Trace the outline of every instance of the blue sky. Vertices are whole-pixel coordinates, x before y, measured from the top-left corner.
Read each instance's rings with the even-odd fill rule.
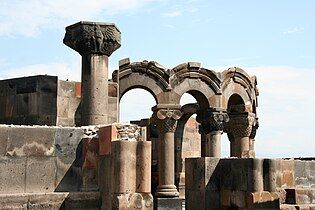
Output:
[[[311,0],[266,0],[262,1],[238,0],[188,0],[184,1],[170,0],[80,0],[40,0],[1,0],[0,5],[0,79],[22,76],[41,74],[58,75],[61,79],[80,80],[80,56],[62,43],[65,26],[69,25],[81,20],[112,22],[116,23],[122,33],[122,47],[110,57],[110,67],[111,71],[117,68],[118,60],[129,56],[132,61],[155,60],[169,69],[186,61],[198,61],[206,68],[222,71],[232,66],[242,67],[251,75],[257,75],[260,94],[258,111],[261,125],[257,135],[256,150],[258,156],[286,157],[291,156],[315,156],[315,144],[313,138],[315,112],[313,106],[315,102],[314,90],[315,74],[315,12],[315,2]],[[134,90],[123,97],[121,111],[124,120],[151,116],[149,106],[155,105],[153,99],[147,92]],[[226,139],[224,139],[223,154],[227,154],[228,148]],[[183,102],[191,101],[191,97],[184,97]],[[142,112],[135,112],[136,108]]]

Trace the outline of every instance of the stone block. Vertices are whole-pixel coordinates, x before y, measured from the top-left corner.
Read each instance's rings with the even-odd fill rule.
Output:
[[[157,210],[182,210],[182,200],[178,198],[155,198],[154,201],[154,209]],[[189,208],[186,209],[190,210]]]
[[[287,160],[284,159],[280,161],[281,165],[281,170],[284,171],[294,171],[294,161],[293,159]]]
[[[117,129],[115,125],[110,125],[103,127],[99,128],[99,155],[107,155],[111,154],[111,143],[112,141],[117,139]]]
[[[71,98],[71,97],[75,97],[75,82],[64,81],[62,80],[58,80],[57,96]]]
[[[281,173],[283,174],[282,175],[281,186],[284,187],[293,187],[295,186],[294,179],[294,175],[293,173],[295,172],[291,171],[285,171]]]
[[[81,82],[75,82],[75,96],[79,98],[81,98]]]
[[[246,192],[244,191],[232,191],[231,196],[231,206],[234,206],[240,208],[245,208],[246,206]]]
[[[45,209],[54,210],[64,209],[64,201],[67,195],[67,193],[48,193],[46,194],[29,194],[28,197],[28,210],[41,210]]]
[[[26,177],[25,192],[28,193],[44,193],[53,192],[55,189],[56,173],[56,158],[54,157],[28,157],[27,159],[26,170]]]
[[[0,160],[0,194],[4,194],[21,193],[25,192],[25,175],[26,161],[26,157],[1,157]]]
[[[28,210],[28,199],[29,199],[27,194],[15,194],[13,195],[7,194],[5,195],[0,195],[0,210]]]
[[[231,159],[221,159],[220,162],[220,175],[221,173],[220,180],[220,186],[222,190],[232,190],[233,182],[233,175],[231,171],[232,163]]]
[[[295,168],[294,172],[295,180],[295,185],[298,187],[310,187],[315,188],[314,178],[315,170],[315,160],[295,160]]]
[[[55,133],[55,144],[56,150],[55,155],[59,157],[60,156],[66,156],[73,159],[80,158],[80,157],[82,153],[82,146],[80,146],[80,143],[84,135],[84,130],[81,128],[57,128],[56,132]]]
[[[219,169],[218,165],[220,158],[202,157],[200,158],[187,158],[185,161],[185,170],[190,171],[191,171],[191,173],[186,174],[185,179],[186,188],[190,190],[200,190],[204,189],[211,190],[217,190],[219,186],[220,178],[219,173]]]
[[[10,127],[9,132],[9,138],[6,155],[9,156],[53,156],[55,151],[54,148],[55,139],[55,135],[56,129],[49,127],[42,127],[20,126],[16,127]]]
[[[57,97],[57,117],[60,117],[67,118],[69,114],[69,98],[65,97]]]
[[[101,206],[101,200],[99,192],[72,192],[66,197],[65,204],[65,209],[70,210],[70,209],[81,210],[99,210]]]
[[[56,187],[55,191],[58,192],[71,192],[78,191],[81,189],[82,181],[82,175],[81,164],[77,158],[65,156],[60,156],[56,157],[56,165],[57,169],[56,174],[57,172],[56,179]]]
[[[280,204],[279,197],[278,193],[271,193],[266,191],[262,191],[260,192],[246,193],[246,198],[247,208],[252,209],[278,209],[280,208]]]
[[[231,197],[232,191],[230,190],[221,190],[220,193],[220,201],[222,206],[230,206],[231,204]]]
[[[38,113],[41,115],[50,115],[57,116],[57,97],[56,93],[40,93],[38,97],[38,102],[39,104],[38,109]]]
[[[315,189],[309,188],[299,188],[295,189],[291,188],[293,189],[286,189],[286,203],[291,204],[315,204]]]
[[[9,134],[9,128],[6,126],[0,126],[0,157],[5,155],[7,150],[7,145]]]
[[[108,86],[108,95],[109,97],[113,97],[117,98],[118,94],[118,84],[116,83],[109,83]],[[116,102],[117,104],[117,100],[116,98]]]

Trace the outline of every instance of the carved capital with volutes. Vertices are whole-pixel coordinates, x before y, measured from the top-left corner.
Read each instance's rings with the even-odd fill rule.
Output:
[[[210,133],[214,131],[220,131],[222,132],[224,128],[224,124],[228,122],[229,121],[229,117],[225,110],[217,109],[207,109],[205,110],[200,110],[197,112],[197,116],[196,119],[201,125],[203,132],[206,134]]]
[[[66,27],[66,33],[64,38],[63,43],[76,51],[82,55],[96,54],[109,56],[116,50],[121,46],[121,34],[118,28],[114,24],[110,23],[106,23],[90,22],[82,21],[75,24]]]
[[[243,113],[230,113],[229,115],[229,119],[230,119],[226,124],[225,122],[224,130],[235,138],[250,137],[251,133],[252,133],[252,129],[255,123],[256,118],[254,113],[245,112]]]
[[[152,117],[153,120],[156,124],[159,131],[163,133],[170,132],[176,132],[177,122],[179,120],[182,115],[182,113],[179,109],[169,108],[161,108],[159,109],[154,109],[154,113]]]

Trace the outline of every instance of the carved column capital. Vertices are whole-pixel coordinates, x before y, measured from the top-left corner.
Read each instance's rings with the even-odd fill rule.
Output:
[[[229,121],[229,117],[225,110],[219,109],[207,109],[205,110],[199,110],[197,113],[197,119],[196,117],[197,122],[201,123],[202,129],[205,134],[207,134],[214,131],[223,131],[224,127],[224,124],[228,122]]]
[[[156,106],[156,107],[153,108],[154,113],[153,114],[152,119],[156,124],[160,132],[166,133],[167,132],[175,132],[176,130],[177,122],[180,118],[182,115],[182,113],[179,108],[169,107],[162,107],[160,108]]]
[[[249,139],[255,139],[256,134],[257,130],[259,127],[259,122],[257,116],[254,121],[254,124],[253,124],[251,133],[249,137],[251,138]]]
[[[111,54],[121,46],[121,34],[118,28],[114,24],[108,23],[104,23],[88,22],[82,21],[75,24],[66,27],[66,33],[64,38],[63,43],[76,51],[82,55],[97,54],[110,56]]]
[[[230,134],[235,138],[242,137],[248,137],[251,135],[253,126],[255,123],[255,114],[253,113],[246,112],[242,113],[230,113],[229,116],[230,119],[229,122],[225,123],[225,131]]]

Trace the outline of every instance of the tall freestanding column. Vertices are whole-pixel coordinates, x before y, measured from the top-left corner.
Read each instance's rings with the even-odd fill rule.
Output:
[[[78,52],[82,57],[82,82],[81,90],[82,94],[81,107],[81,125],[87,125],[106,124],[108,120],[108,57],[121,46],[120,42],[121,36],[119,29],[114,24],[108,23],[84,22],[83,21],[66,27],[66,32],[63,43]]]
[[[244,113],[230,113],[229,116],[230,119],[228,123],[226,123],[225,128],[229,135],[228,136],[234,138],[230,140],[234,141],[233,142],[233,147],[235,147],[231,150],[235,154],[231,154],[231,156],[235,156],[241,158],[246,158],[250,157],[250,137],[249,139],[255,120],[255,114],[247,112],[242,112]]]
[[[153,113],[154,112],[152,120],[156,123],[159,135],[159,152],[158,156],[159,176],[159,183],[158,188],[156,194],[157,197],[178,197],[179,194],[175,185],[175,165],[174,135],[176,128],[177,124],[177,120],[181,117],[180,105],[158,105],[152,108]]]
[[[219,108],[209,108],[211,109],[201,110],[197,112],[197,120],[200,124],[201,122],[201,127],[203,132],[206,136],[205,153],[203,156],[208,157],[220,157],[221,155],[221,135],[223,131],[223,124],[229,121],[229,117],[225,111]]]

